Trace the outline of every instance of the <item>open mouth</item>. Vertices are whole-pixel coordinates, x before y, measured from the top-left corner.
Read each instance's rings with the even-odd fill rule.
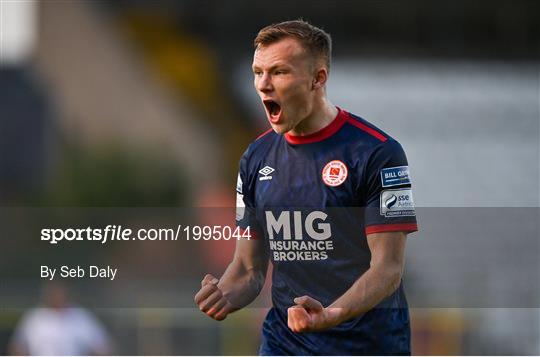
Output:
[[[279,115],[281,112],[281,106],[276,102],[272,100],[263,100],[263,104],[264,104],[266,109],[269,114],[270,118],[272,121],[276,121],[279,119]]]

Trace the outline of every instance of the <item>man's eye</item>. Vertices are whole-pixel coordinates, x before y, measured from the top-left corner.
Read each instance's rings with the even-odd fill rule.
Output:
[[[261,71],[255,71],[252,73],[256,76],[258,76],[262,75],[262,72]]]

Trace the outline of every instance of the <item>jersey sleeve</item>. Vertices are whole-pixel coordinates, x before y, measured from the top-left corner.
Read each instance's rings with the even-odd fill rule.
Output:
[[[237,179],[236,194],[236,225],[242,230],[242,234],[244,237],[244,232],[249,229],[249,234],[253,240],[262,237],[260,227],[257,220],[254,193],[253,181],[250,176],[248,170],[248,158],[249,148],[240,159],[239,171]]]
[[[399,231],[410,233],[418,230],[416,215],[411,185],[411,179],[406,156],[400,144],[394,140],[389,140],[374,149],[367,161],[364,174],[364,181],[366,205],[365,214],[365,234]]]

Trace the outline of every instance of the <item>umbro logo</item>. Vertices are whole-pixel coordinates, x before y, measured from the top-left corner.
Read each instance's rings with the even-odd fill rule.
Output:
[[[272,178],[272,176],[268,176],[275,171],[275,169],[269,166],[265,166],[265,167],[258,171],[262,176],[259,177],[259,181],[267,180],[271,180]]]

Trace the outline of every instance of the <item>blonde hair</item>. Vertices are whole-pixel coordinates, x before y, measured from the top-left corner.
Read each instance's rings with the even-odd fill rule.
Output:
[[[303,20],[298,20],[286,21],[267,26],[260,30],[254,41],[254,49],[274,43],[284,38],[291,37],[297,39],[310,54],[315,57],[323,60],[328,69],[330,68],[332,44],[330,35],[323,30],[314,26]]]

